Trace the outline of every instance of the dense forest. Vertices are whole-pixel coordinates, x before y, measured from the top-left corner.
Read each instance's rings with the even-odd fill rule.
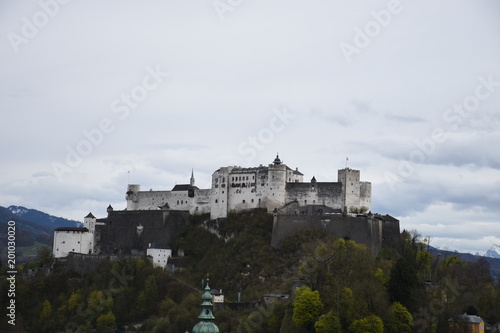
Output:
[[[489,264],[484,260],[468,263],[455,256],[444,258],[433,256],[428,251],[429,239],[423,238],[415,231],[401,233],[401,249],[384,248],[375,259],[366,247],[345,239],[337,239],[318,230],[299,231],[284,239],[281,249],[270,248],[272,216],[261,210],[229,215],[226,220],[205,222],[205,216],[194,216],[172,245],[174,253],[184,253],[184,265],[175,275],[153,267],[145,260],[101,263],[97,269],[82,276],[70,270],[60,270],[47,275],[41,270],[35,277],[22,274],[32,268],[50,266],[52,260],[48,249],[40,249],[37,262],[19,265],[16,286],[17,319],[15,328],[2,319],[0,330],[11,332],[181,332],[190,331],[197,321],[200,309],[202,280],[209,278],[210,287],[223,290],[227,304],[224,309],[214,311],[220,332],[395,332],[448,332],[448,318],[465,312],[481,316],[488,323],[500,321],[500,288],[490,275]],[[268,293],[291,294],[287,300],[268,304],[258,301]],[[4,310],[7,305],[6,267],[2,267],[1,305]],[[206,229],[218,230],[217,236]]]

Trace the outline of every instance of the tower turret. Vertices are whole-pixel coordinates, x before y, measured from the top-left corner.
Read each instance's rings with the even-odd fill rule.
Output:
[[[84,219],[84,227],[88,229],[90,233],[94,233],[96,220],[95,216],[90,212]]]
[[[282,163],[279,157],[279,156],[278,152],[277,155],[274,161],[272,162],[276,165],[278,165],[282,164]]]
[[[207,285],[206,285],[204,294],[202,295],[201,312],[197,319],[201,320],[193,327],[193,333],[219,333],[219,329],[214,322],[215,318],[213,314],[213,308],[212,299],[213,297],[210,292],[210,288],[207,280]]]
[[[278,153],[272,164],[269,164],[268,169],[268,187],[266,188],[267,194],[267,207],[268,211],[272,211],[276,208],[281,207],[285,202],[285,188],[287,180],[287,167],[280,159]]]
[[[128,184],[128,189],[126,193],[127,206],[127,210],[138,210],[139,208],[139,197],[140,185],[134,184]]]
[[[195,184],[194,172],[192,168],[192,172],[190,180],[190,186],[194,186]]]

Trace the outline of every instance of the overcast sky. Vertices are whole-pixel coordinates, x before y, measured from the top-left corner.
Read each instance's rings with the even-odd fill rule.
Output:
[[[494,0],[454,1],[343,1],[321,0],[243,1],[239,0],[151,1],[80,1],[76,0],[0,1],[0,6],[0,109],[2,113],[0,137],[0,206],[21,205],[79,221],[90,211],[103,218],[108,204],[124,210],[127,182],[140,184],[143,190],[170,190],[176,183],[187,183],[193,168],[198,188],[209,188],[213,171],[226,165],[255,166],[272,163],[277,151],[287,166],[299,168],[308,182],[314,175],[318,181],[337,181],[337,170],[347,166],[361,170],[361,179],[372,182],[372,211],[400,218],[402,229],[417,229],[423,236],[432,235],[432,246],[481,253],[500,241],[500,2]]]

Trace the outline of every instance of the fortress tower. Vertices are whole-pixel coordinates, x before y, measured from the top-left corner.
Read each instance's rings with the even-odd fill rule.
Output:
[[[272,164],[269,165],[268,170],[268,181],[267,196],[268,200],[267,207],[271,211],[284,205],[285,203],[285,190],[287,179],[287,166],[281,162],[278,153],[275,159]]]
[[[130,184],[129,183],[127,193],[126,191],[127,210],[138,210],[139,208],[139,199],[140,185],[134,184]]]
[[[349,212],[353,208],[367,207],[366,209],[370,210],[371,204],[371,183],[367,182],[360,182],[360,171],[345,167],[347,168],[338,170],[338,182],[342,184],[342,196],[341,200],[342,204],[342,210],[345,212]]]
[[[94,233],[95,230],[96,220],[95,216],[91,213],[89,213],[84,219],[84,228],[87,228],[89,232],[90,233]]]

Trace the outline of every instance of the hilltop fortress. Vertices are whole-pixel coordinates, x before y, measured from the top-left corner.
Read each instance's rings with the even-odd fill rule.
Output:
[[[55,258],[61,258],[81,256],[83,261],[105,254],[150,256],[155,266],[166,267],[168,258],[172,254],[169,246],[183,226],[189,223],[189,214],[210,214],[210,220],[215,220],[213,231],[207,227],[208,218],[204,223],[208,230],[217,234],[218,219],[226,218],[229,214],[255,209],[264,209],[273,214],[272,247],[280,247],[282,240],[292,233],[307,229],[321,229],[334,236],[355,241],[369,247],[373,255],[377,255],[384,245],[399,249],[399,221],[390,216],[371,213],[371,183],[360,181],[360,171],[347,168],[338,170],[338,182],[317,182],[314,176],[310,182],[303,182],[303,173],[287,167],[277,155],[271,165],[245,168],[233,166],[221,167],[212,174],[211,189],[200,189],[196,186],[193,171],[189,184],[176,185],[169,191],[140,191],[140,185],[129,184],[126,194],[127,209],[116,211],[109,205],[106,218],[96,218],[90,213],[84,220],[84,226],[80,228],[57,228],[55,232],[53,252]]]
[[[316,206],[344,213],[362,210],[368,212],[371,208],[371,182],[360,181],[360,171],[347,168],[338,170],[338,177],[337,182],[319,182],[313,177],[310,182],[303,182],[303,175],[297,168],[293,170],[281,162],[280,157],[276,156],[275,160],[267,166],[250,167],[244,168],[235,166],[221,167],[212,174],[212,184],[210,189],[200,189],[196,187],[193,172],[189,184],[176,185],[169,191],[140,191],[140,185],[129,184],[126,196],[127,210],[131,211],[140,210],[157,210],[167,207],[173,210],[183,210],[188,211],[192,214],[201,214],[210,213],[211,219],[224,218],[231,212],[238,212],[250,209],[264,208],[271,212],[293,203],[295,207]]]

